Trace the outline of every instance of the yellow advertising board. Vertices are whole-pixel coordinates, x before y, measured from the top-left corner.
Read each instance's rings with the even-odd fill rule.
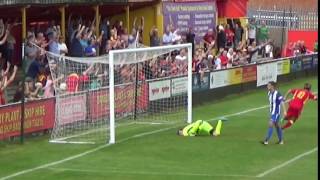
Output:
[[[242,83],[242,68],[237,68],[228,70],[229,72],[228,71],[229,75],[229,80],[230,84],[238,84]]]

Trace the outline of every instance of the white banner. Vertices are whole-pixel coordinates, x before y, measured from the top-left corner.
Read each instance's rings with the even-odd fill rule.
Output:
[[[210,89],[226,86],[230,85],[229,79],[229,75],[228,70],[221,70],[223,71],[211,72],[210,75]]]
[[[172,91],[172,95],[179,95],[187,92],[188,86],[188,77],[182,77],[178,78],[172,79],[172,83],[171,85]]]
[[[171,86],[170,80],[161,80],[163,81],[150,82],[149,85],[149,100],[152,101],[161,99],[168,98],[171,96],[170,89],[171,91]]]
[[[269,81],[273,81],[276,82],[277,80],[277,62],[273,62],[273,63],[262,64],[257,66],[257,87],[259,86],[266,85]]]
[[[60,107],[57,107],[59,112],[58,114],[59,118],[59,122],[62,124],[66,124],[85,120],[86,118],[87,111],[86,96],[85,94],[80,94],[78,95],[74,95],[62,97],[57,98],[57,99],[59,106]]]

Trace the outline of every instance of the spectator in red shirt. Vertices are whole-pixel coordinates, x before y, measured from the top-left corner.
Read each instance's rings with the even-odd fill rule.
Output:
[[[78,90],[79,81],[79,77],[78,74],[74,73],[71,73],[67,78],[66,82],[67,86],[67,92],[77,92]]]
[[[291,41],[287,46],[286,44],[285,51],[283,53],[284,57],[288,57],[293,56],[293,44]]]
[[[224,50],[223,51],[219,58],[220,58],[221,62],[221,65],[222,69],[228,68],[227,67],[228,61],[227,52],[228,51]]]
[[[226,47],[228,48],[233,47],[234,37],[235,36],[234,32],[230,29],[230,25],[228,24],[227,23],[225,27],[226,41]]]
[[[203,38],[204,46],[204,50],[206,51],[209,47],[210,46],[212,47],[213,46],[215,42],[215,38],[214,34],[213,29],[209,29],[208,31]]]

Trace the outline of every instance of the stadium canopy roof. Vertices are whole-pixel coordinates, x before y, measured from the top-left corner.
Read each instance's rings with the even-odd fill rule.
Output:
[[[152,5],[160,1],[158,0],[0,0],[0,18],[8,18],[15,19],[16,17],[20,18],[21,14],[20,7],[27,7],[27,21],[36,21],[50,19],[60,19],[60,13],[58,9],[61,5],[66,7],[66,17],[71,13],[75,16],[89,17],[93,17],[94,13],[94,9],[90,8],[96,5],[100,5],[100,13],[102,17],[106,17],[115,15],[121,13],[125,13],[125,6],[130,6],[130,10],[138,9],[139,8]]]
[[[80,5],[87,4],[120,4],[118,3],[123,4],[134,2],[150,2],[155,0],[1,0],[0,2],[0,6],[9,6],[28,5],[50,5],[69,4],[76,5],[76,4]]]

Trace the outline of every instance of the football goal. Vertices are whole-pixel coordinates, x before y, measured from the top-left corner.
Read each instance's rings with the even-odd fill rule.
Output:
[[[192,52],[191,44],[179,44],[166,46],[116,50],[110,51],[108,55],[96,57],[84,58],[77,58],[57,55],[47,52],[47,56],[56,94],[55,123],[52,132],[50,142],[61,143],[116,143],[116,130],[118,126],[143,125],[153,125],[185,121],[191,123],[192,119]]]

